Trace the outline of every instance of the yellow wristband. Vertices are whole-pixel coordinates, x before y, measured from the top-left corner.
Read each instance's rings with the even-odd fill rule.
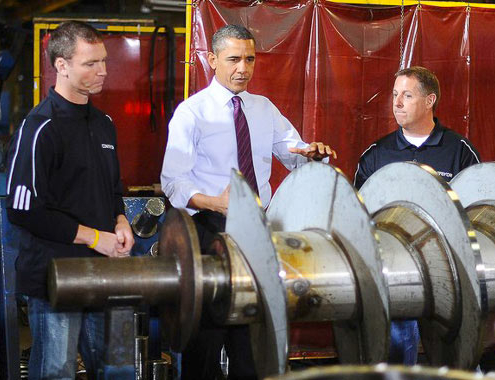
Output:
[[[97,245],[99,241],[99,231],[97,229],[93,229],[95,232],[95,237],[93,243],[90,245],[87,246],[91,249],[94,249]]]

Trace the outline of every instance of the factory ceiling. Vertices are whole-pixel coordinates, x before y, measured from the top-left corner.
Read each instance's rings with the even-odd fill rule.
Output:
[[[70,4],[76,3],[79,0],[31,0],[27,1],[21,0],[0,0],[0,8],[2,8],[4,16],[7,20],[18,20],[27,21],[31,19],[33,14],[40,13],[46,13],[56,11]]]

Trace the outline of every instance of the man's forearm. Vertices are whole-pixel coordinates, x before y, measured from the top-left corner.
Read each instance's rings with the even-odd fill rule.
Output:
[[[78,227],[78,222],[68,215],[60,211],[48,209],[44,207],[37,207],[28,211],[24,210],[7,209],[8,216],[11,223],[21,226],[36,236],[44,239],[64,243],[71,243],[76,235]]]
[[[97,230],[83,225],[78,225],[78,228],[76,236],[73,242],[75,244],[84,244],[99,253],[109,257],[121,257],[129,255],[128,250],[123,251],[123,244],[119,242],[115,233]]]
[[[129,224],[129,223],[125,215],[123,214],[119,214],[116,219],[117,224],[120,223],[125,223]]]
[[[84,244],[89,246],[90,245],[94,242],[96,237],[96,233],[94,229],[83,225],[79,225],[78,228],[76,236],[73,242],[75,244]]]
[[[188,203],[188,207],[191,208],[199,210],[211,210],[216,211],[215,209],[217,205],[218,201],[218,197],[210,196],[205,195],[200,193],[197,193],[190,198]]]
[[[209,210],[219,212],[226,215],[228,204],[228,198],[220,196],[209,196],[201,193],[197,193],[190,198],[188,203],[188,207],[199,210]]]
[[[90,245],[94,242],[96,237],[96,233],[94,228],[89,227],[79,224],[76,236],[73,242],[75,244],[81,244]],[[128,220],[126,219],[125,215],[121,214],[117,216],[116,221],[118,223],[124,223],[129,226]]]

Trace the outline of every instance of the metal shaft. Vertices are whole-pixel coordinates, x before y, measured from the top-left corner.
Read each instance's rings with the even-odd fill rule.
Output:
[[[142,303],[156,305],[163,303],[167,304],[176,301],[179,285],[179,275],[177,271],[177,266],[174,260],[170,258],[157,258],[144,256],[114,259],[95,258],[59,259],[52,261],[49,271],[49,279],[48,290],[52,305],[63,308],[68,307],[84,307],[103,308],[108,302],[109,298],[124,297],[135,297],[141,299]]]
[[[288,315],[290,321],[315,321],[348,320],[358,317],[357,284],[351,267],[342,249],[331,237],[315,231],[306,231],[299,233],[274,233],[276,246],[280,261],[284,269],[284,278],[286,290],[288,297]]]

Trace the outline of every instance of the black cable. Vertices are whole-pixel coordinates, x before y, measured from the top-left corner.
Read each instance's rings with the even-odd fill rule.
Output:
[[[167,61],[166,80],[167,82],[164,96],[165,110],[166,115],[170,116],[172,113],[174,108],[175,92],[175,79],[176,73],[175,69],[176,47],[175,33],[173,28],[166,25],[159,25],[154,28],[151,40],[151,45],[149,65],[149,74],[150,118],[150,127],[152,132],[156,132],[157,128],[157,109],[154,98],[154,77],[156,42],[158,31],[161,27],[165,28],[165,32],[167,41]]]

